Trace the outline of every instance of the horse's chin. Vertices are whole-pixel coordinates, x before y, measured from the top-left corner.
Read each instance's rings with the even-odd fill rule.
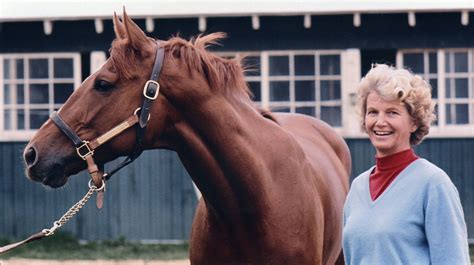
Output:
[[[52,188],[58,188],[64,186],[67,182],[68,178],[64,175],[60,177],[48,178],[50,177],[43,179],[42,184],[46,186],[48,186]]]
[[[43,185],[48,186],[52,188],[58,188],[65,185],[68,179],[68,175],[65,174],[64,167],[59,164],[55,164],[47,170],[39,170],[35,167],[30,167],[26,169],[26,174],[28,177],[30,179],[37,182],[41,182]]]

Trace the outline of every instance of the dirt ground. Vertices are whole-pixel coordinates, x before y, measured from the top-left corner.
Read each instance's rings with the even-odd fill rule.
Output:
[[[42,260],[20,259],[15,259],[1,260],[0,258],[0,265],[188,265],[190,264],[189,260],[172,260],[168,261],[138,260],[126,260],[122,261],[104,260],[65,260],[61,261],[55,260]]]

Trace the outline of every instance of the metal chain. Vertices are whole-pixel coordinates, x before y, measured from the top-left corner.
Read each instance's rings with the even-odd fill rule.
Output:
[[[93,185],[91,185],[91,180],[89,183],[89,188],[88,192],[84,195],[84,197],[75,204],[58,220],[54,222],[52,227],[48,229],[43,229],[42,232],[47,236],[53,235],[55,231],[61,227],[71,219],[87,202],[90,198],[94,192],[99,192],[105,189],[105,183],[106,182],[102,181],[102,185],[99,189]]]

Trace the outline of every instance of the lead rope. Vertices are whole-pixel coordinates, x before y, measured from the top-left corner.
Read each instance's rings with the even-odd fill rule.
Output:
[[[7,252],[26,243],[33,241],[38,240],[43,238],[54,234],[56,230],[61,227],[74,217],[84,206],[93,194],[95,192],[102,192],[105,188],[105,182],[106,181],[102,180],[102,184],[100,188],[98,188],[93,184],[91,179],[88,184],[89,188],[87,193],[75,204],[58,220],[54,222],[52,227],[48,229],[43,229],[41,232],[37,233],[22,241],[1,247],[0,248],[0,255]]]

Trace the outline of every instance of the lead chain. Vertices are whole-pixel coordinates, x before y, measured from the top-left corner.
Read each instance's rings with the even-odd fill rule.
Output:
[[[71,219],[87,202],[90,198],[94,192],[98,192],[103,190],[105,187],[105,183],[103,180],[101,188],[97,188],[89,182],[89,188],[88,192],[84,195],[84,197],[75,204],[58,220],[54,222],[52,227],[48,229],[43,229],[42,232],[47,236],[53,235],[55,231],[61,227]]]

